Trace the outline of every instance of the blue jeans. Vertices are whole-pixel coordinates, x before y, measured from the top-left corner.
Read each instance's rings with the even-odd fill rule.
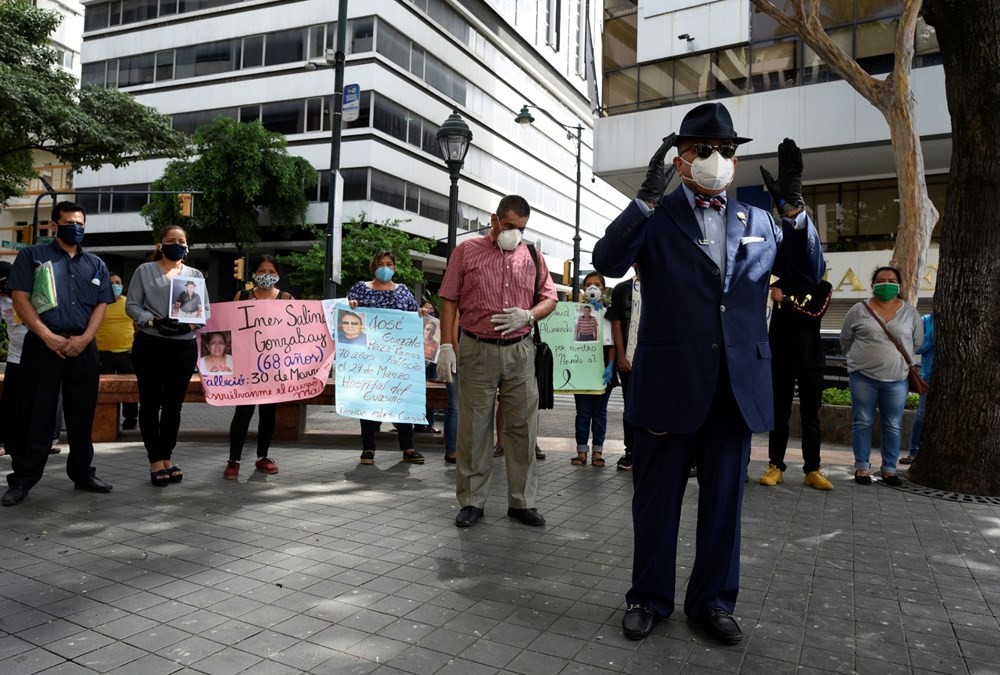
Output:
[[[607,425],[607,409],[611,391],[610,386],[601,394],[575,394],[576,409],[575,424],[575,438],[578,446],[586,446],[592,429],[593,446],[603,446],[605,440]]]
[[[882,472],[894,475],[899,452],[901,432],[901,421],[908,391],[907,379],[891,382],[882,382],[868,377],[858,372],[854,372],[849,375],[849,385],[852,402],[852,442],[855,458],[855,469],[870,469],[871,440],[876,406],[880,412]]]
[[[918,454],[923,427],[927,396],[926,394],[919,395],[919,402],[911,430],[911,438],[909,452],[910,457],[914,457]]]

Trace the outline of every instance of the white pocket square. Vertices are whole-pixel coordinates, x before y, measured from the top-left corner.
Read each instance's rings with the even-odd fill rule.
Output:
[[[744,245],[766,241],[763,237],[755,236],[746,236],[740,238],[740,245]]]

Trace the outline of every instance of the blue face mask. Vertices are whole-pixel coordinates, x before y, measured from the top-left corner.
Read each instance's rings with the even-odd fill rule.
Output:
[[[376,269],[375,274],[375,278],[381,282],[389,282],[392,278],[394,274],[394,270],[386,266],[382,266]]]
[[[83,241],[85,229],[83,225],[78,223],[64,224],[57,225],[57,236],[60,240],[69,245],[78,245]]]
[[[168,260],[175,261],[181,260],[188,254],[188,247],[182,244],[175,243],[161,244],[161,251]]]
[[[120,297],[123,291],[123,286],[120,284],[112,284],[111,287],[113,291],[115,298]]]

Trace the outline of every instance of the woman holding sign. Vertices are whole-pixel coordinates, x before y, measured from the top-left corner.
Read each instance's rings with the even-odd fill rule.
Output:
[[[575,437],[577,445],[577,456],[571,459],[573,466],[586,466],[588,457],[588,438],[592,430],[591,466],[599,468],[604,467],[603,448],[607,425],[607,410],[610,394],[616,383],[613,378],[614,373],[615,353],[610,322],[602,317],[603,327],[604,382],[605,392],[598,394],[575,394],[576,413],[575,422]],[[601,301],[605,290],[605,279],[600,273],[592,272],[585,277],[584,282],[585,294],[588,304],[584,305],[584,316],[577,321],[576,340],[581,341],[581,326],[587,317],[592,323],[592,328],[584,327],[583,331],[587,341],[595,341],[598,335],[597,326],[598,317],[590,317],[594,313],[599,316],[603,309]]]
[[[264,254],[255,259],[252,276],[254,287],[250,290],[239,291],[233,301],[290,300],[294,299],[290,293],[280,291],[276,285],[280,279],[278,263],[274,256]],[[230,456],[222,477],[227,480],[238,480],[243,448],[255,405],[240,405],[236,407],[230,428]],[[279,470],[277,464],[268,457],[269,446],[273,436],[275,425],[276,404],[261,404],[257,406],[258,412],[257,459],[255,463],[255,470],[268,474],[277,474]]]
[[[417,301],[406,286],[392,282],[396,267],[396,258],[390,251],[383,251],[375,255],[370,264],[370,270],[374,278],[370,282],[358,281],[349,291],[347,295],[351,308],[367,307],[419,312]],[[381,425],[378,421],[361,419],[360,423],[362,435],[362,451],[360,463],[364,465],[374,465],[375,443],[375,436]],[[403,461],[416,464],[423,464],[425,460],[422,454],[413,449],[413,424],[400,422],[397,426],[399,446],[403,453]]]
[[[151,261],[140,265],[134,273],[127,294],[126,313],[138,326],[133,345],[132,360],[139,388],[139,426],[150,464],[150,481],[156,487],[183,480],[183,471],[170,460],[176,443],[182,405],[198,356],[194,333],[200,326],[194,323],[182,323],[169,317],[172,306],[171,288],[173,280],[179,276],[203,279],[203,274],[182,261],[189,251],[185,230],[178,225],[169,225],[160,232],[157,247]],[[207,313],[207,299],[203,305]]]

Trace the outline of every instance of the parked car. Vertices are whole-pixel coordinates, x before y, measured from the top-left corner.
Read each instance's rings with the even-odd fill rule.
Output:
[[[848,389],[848,373],[846,367],[847,356],[841,351],[840,330],[824,329],[821,331],[821,340],[825,356],[825,363],[823,369],[823,389],[835,388]]]

